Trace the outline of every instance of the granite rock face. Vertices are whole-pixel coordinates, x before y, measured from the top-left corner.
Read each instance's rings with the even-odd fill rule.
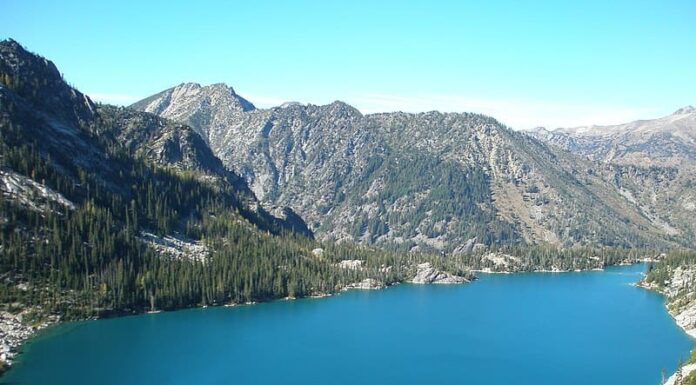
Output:
[[[446,272],[435,269],[430,262],[426,262],[417,265],[417,270],[415,275],[411,282],[411,283],[422,284],[453,284],[469,282],[467,278],[459,276]]]
[[[376,279],[371,278],[367,278],[362,281],[350,284],[345,287],[344,290],[356,289],[361,290],[375,290],[384,288],[384,284],[380,281]]]
[[[11,366],[18,352],[20,345],[38,331],[45,328],[51,324],[59,321],[61,319],[57,316],[49,316],[47,320],[34,325],[29,325],[22,317],[34,309],[27,309],[17,314],[13,314],[6,311],[0,311],[0,361]]]
[[[677,324],[690,335],[696,339],[696,266],[690,265],[680,265],[669,268],[668,278],[663,282],[648,282],[644,280],[639,283],[639,286],[660,292],[667,297],[667,308],[669,312],[674,318]]]
[[[523,133],[512,131],[489,116],[467,113],[389,113],[364,115],[349,105],[339,101],[321,106],[292,103],[269,109],[258,109],[230,88],[219,84],[204,86],[185,83],[137,103],[131,107],[188,124],[200,133],[223,163],[242,177],[264,205],[290,207],[301,216],[320,239],[395,246],[412,251],[460,252],[472,249],[471,239],[484,246],[496,243],[541,242],[566,246],[597,244],[616,246],[671,245],[681,240],[671,230],[679,226],[660,216],[648,216],[612,182],[612,171],[588,159],[545,144]]]

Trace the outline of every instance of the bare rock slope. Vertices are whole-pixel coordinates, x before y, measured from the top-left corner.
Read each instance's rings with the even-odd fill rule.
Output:
[[[490,117],[468,113],[396,113],[364,115],[342,101],[320,106],[293,103],[269,109],[258,109],[231,88],[218,84],[208,86],[186,83],[136,103],[131,107],[189,124],[200,133],[223,163],[245,179],[253,191],[266,206],[289,206],[306,220],[311,229],[322,239],[377,244],[411,250],[433,250],[451,252],[473,244],[541,242],[567,246],[594,244],[617,246],[666,246],[681,240],[662,219],[650,217],[605,176],[608,172],[591,160],[547,145],[522,133],[512,131]]]

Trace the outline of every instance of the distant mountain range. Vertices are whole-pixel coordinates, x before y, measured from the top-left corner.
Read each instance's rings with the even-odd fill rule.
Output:
[[[613,126],[593,126],[548,130],[544,128],[537,128],[529,131],[534,137],[572,152],[585,155],[594,160],[606,163],[647,167],[654,166],[689,168],[696,169],[696,108],[689,106],[676,110],[673,114],[658,119],[644,120]]]
[[[672,114],[658,119],[644,120],[613,126],[593,126],[550,130],[539,128],[532,130],[529,134],[555,147],[581,155],[611,171],[606,179],[624,196],[638,207],[646,217],[663,228],[665,232],[686,240],[685,245],[692,245],[696,228],[694,217],[696,213],[696,108],[689,106],[679,109]]]
[[[583,137],[555,131],[544,137],[542,129],[529,134],[513,131],[488,116],[465,113],[389,113],[364,115],[342,101],[323,106],[292,104],[261,110],[222,83],[206,86],[186,82],[136,103],[130,107],[184,123],[200,133],[223,163],[244,178],[264,205],[292,207],[321,239],[367,243],[407,250],[466,252],[476,244],[545,243],[568,247],[582,245],[639,246],[665,247],[694,241],[694,226],[681,216],[682,206],[689,208],[694,199],[681,194],[682,182],[672,183],[666,191],[661,188],[665,174],[678,181],[683,174],[678,170],[642,171],[652,164],[638,163],[629,168],[613,161],[597,162],[609,139],[597,139],[597,148],[579,144]],[[671,157],[690,157],[696,145],[686,139],[670,151]],[[675,138],[692,137],[696,126],[687,118],[671,122],[681,129]],[[608,137],[619,142],[627,135],[622,127]],[[552,139],[560,136],[571,145],[558,147]],[[662,132],[670,132],[669,121],[663,121]],[[647,202],[665,200],[654,208]],[[679,113],[688,117],[692,113],[685,109]],[[655,155],[653,162],[667,161]]]

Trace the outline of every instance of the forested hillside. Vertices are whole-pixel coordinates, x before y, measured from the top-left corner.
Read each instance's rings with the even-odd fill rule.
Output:
[[[313,241],[302,220],[288,210],[284,218],[275,218],[260,207],[242,179],[224,168],[194,131],[152,115],[94,104],[78,91],[66,84],[52,62],[25,51],[17,42],[0,42],[0,164],[2,197],[0,203],[0,269],[3,278],[0,290],[3,305],[30,306],[40,313],[54,313],[78,317],[116,312],[244,302],[283,297],[329,293],[368,277],[387,283],[404,279],[420,256],[399,255],[348,246],[321,245]],[[364,264],[362,269],[341,269],[336,263],[345,259],[361,259]]]

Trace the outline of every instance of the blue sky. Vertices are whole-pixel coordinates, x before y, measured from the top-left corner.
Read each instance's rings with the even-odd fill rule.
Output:
[[[13,37],[29,49],[53,60],[72,84],[99,100],[124,105],[187,80],[204,84],[224,82],[259,106],[272,106],[289,100],[321,104],[342,99],[365,112],[442,110],[485,112],[515,128],[571,126],[595,123],[607,124],[668,114],[679,107],[696,103],[696,1],[624,1],[438,1],[192,1],[80,1],[0,0],[0,38]]]

